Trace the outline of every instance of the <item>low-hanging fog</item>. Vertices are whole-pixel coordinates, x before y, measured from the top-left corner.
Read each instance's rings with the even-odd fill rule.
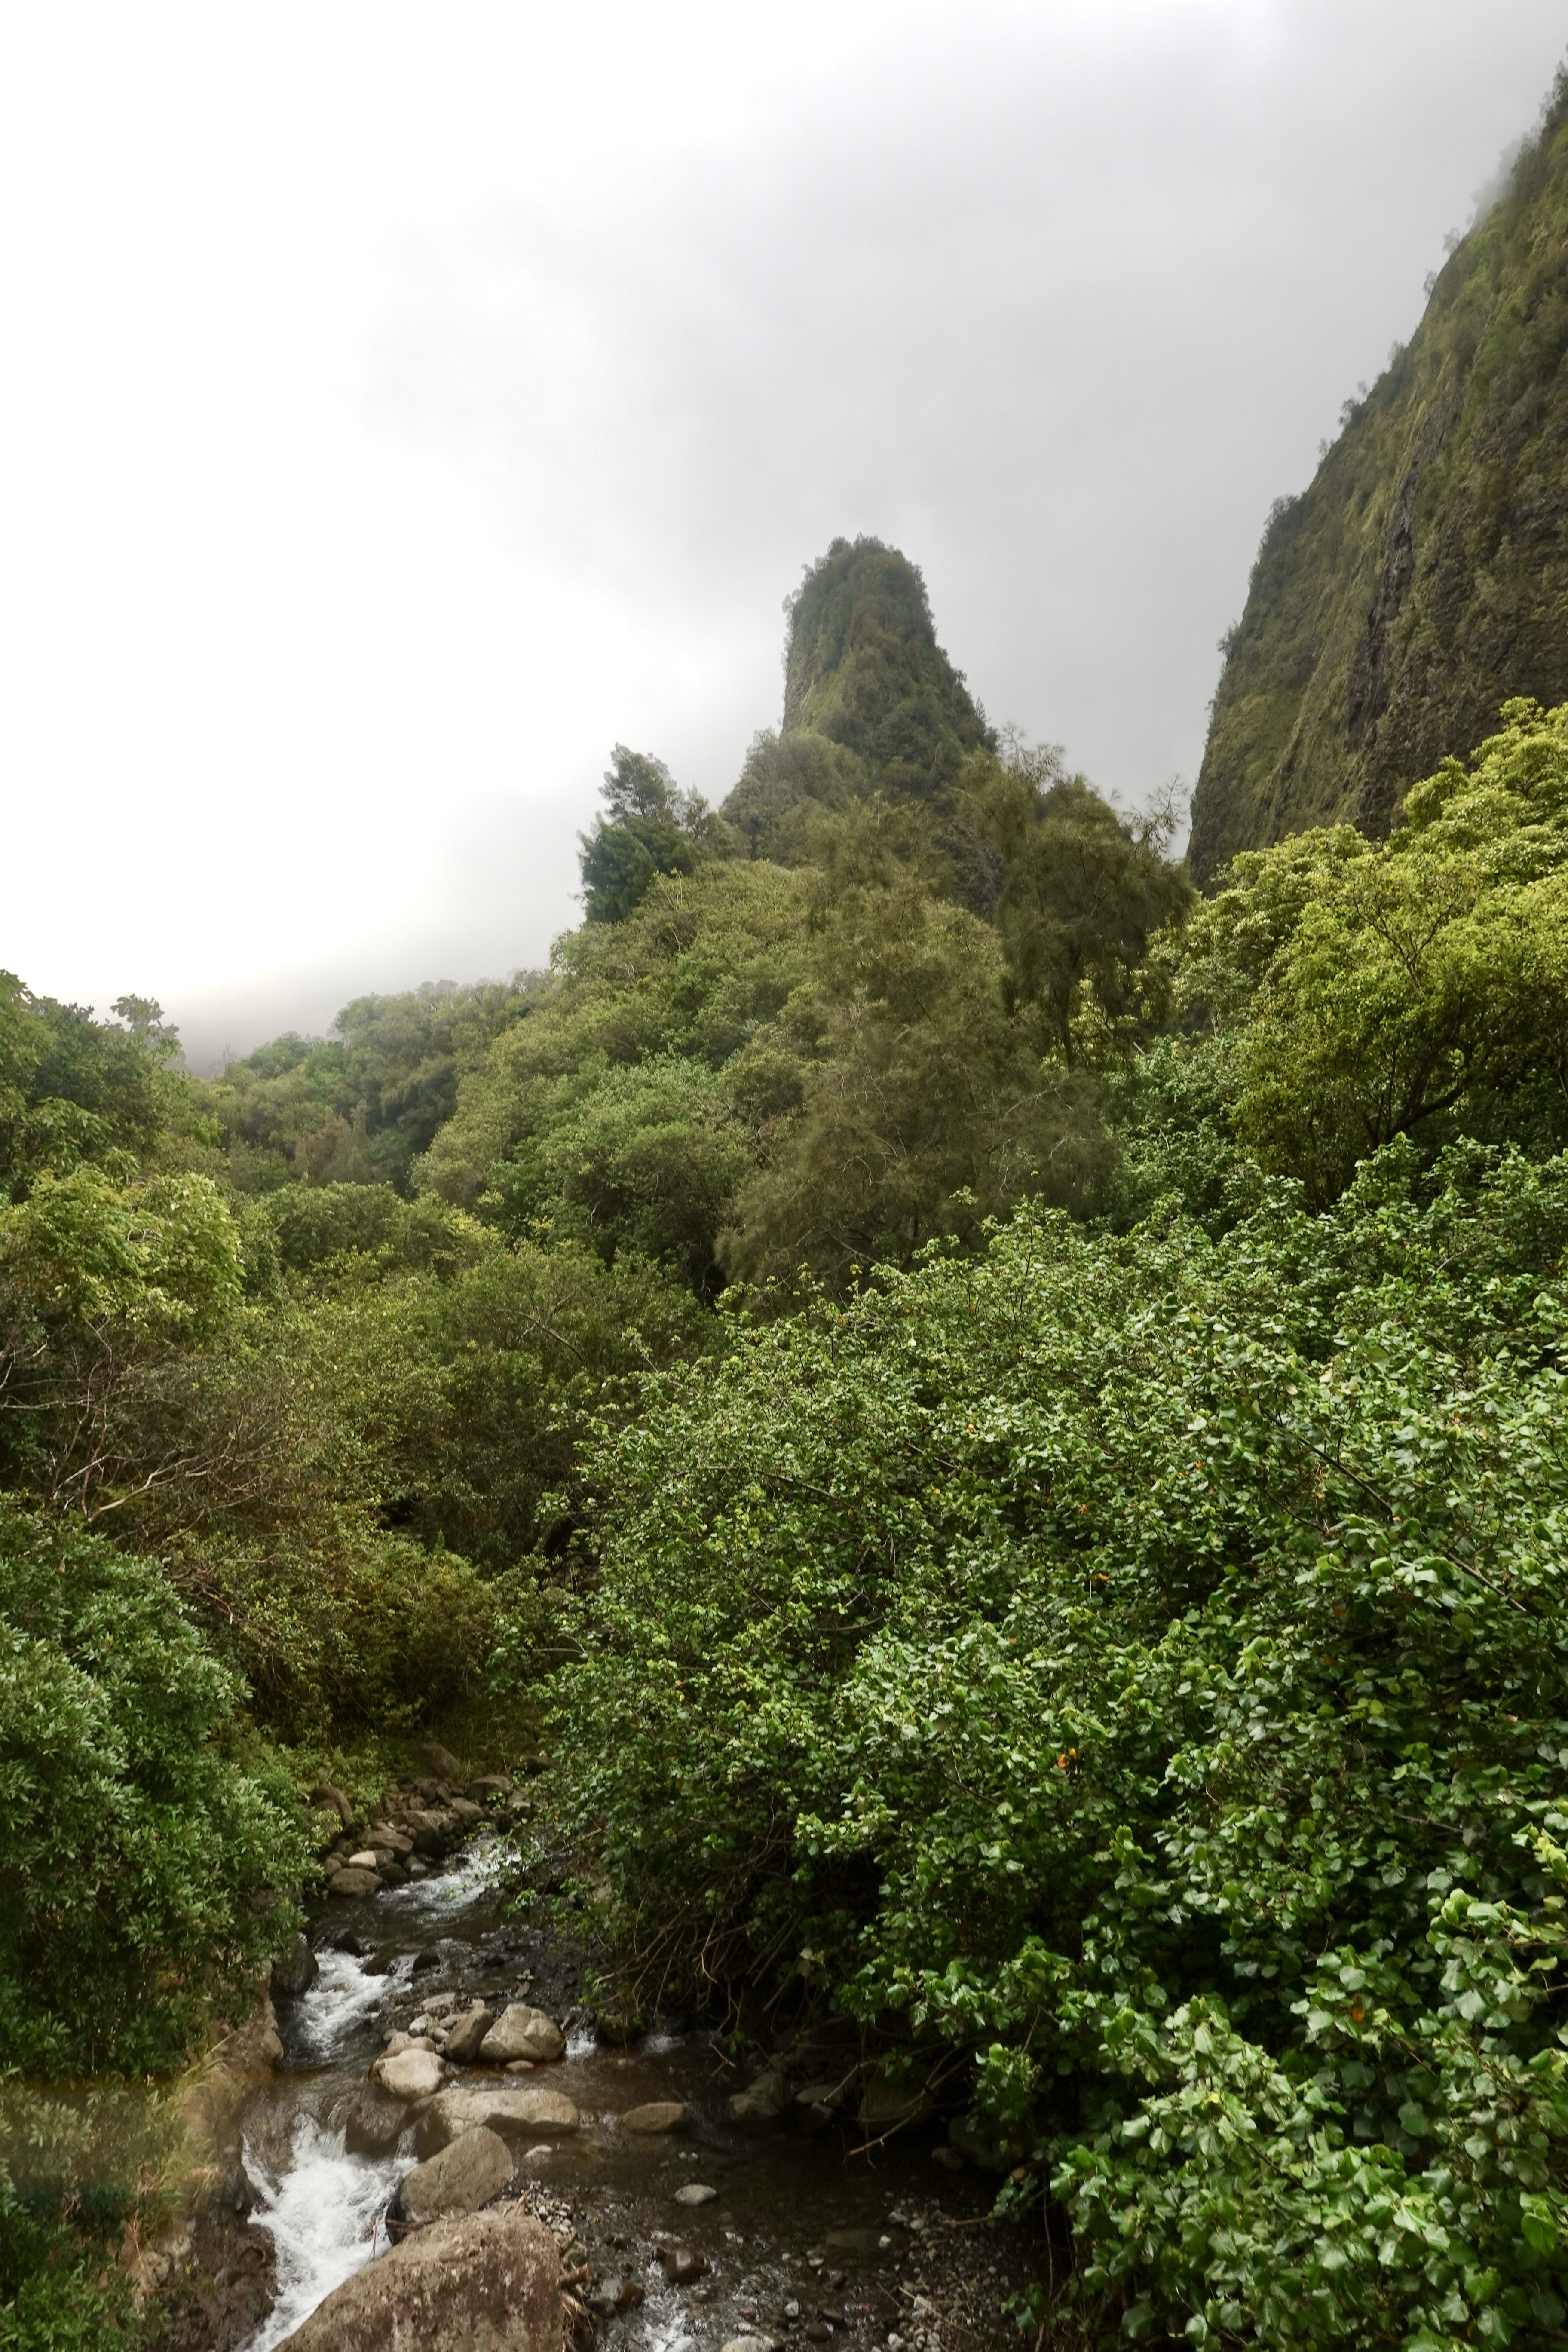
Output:
[[[102,1005],[123,990],[160,996],[200,1066],[289,1024],[319,1029],[348,994],[537,963],[574,913],[574,842],[616,739],[656,751],[713,799],[731,783],[752,730],[778,716],[783,596],[837,532],[875,531],[923,564],[942,639],[994,719],[1059,741],[1099,783],[1131,801],[1197,762],[1219,656],[1270,499],[1306,481],[1342,402],[1418,320],[1425,279],[1545,94],[1564,35],[1549,0],[1105,0],[769,8],[374,5],[109,7],[13,10],[0,37],[0,241],[10,356],[0,378],[0,758],[6,813],[0,961],[41,990]]]

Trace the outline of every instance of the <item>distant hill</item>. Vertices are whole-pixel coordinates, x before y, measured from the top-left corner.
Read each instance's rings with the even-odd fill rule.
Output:
[[[1500,702],[1516,695],[1557,704],[1568,695],[1568,85],[1561,77],[1536,138],[1522,150],[1506,193],[1458,247],[1436,278],[1419,331],[1370,392],[1346,404],[1343,429],[1304,494],[1277,503],[1264,534],[1242,618],[1230,635],[1194,804],[1190,862],[1199,882],[1210,881],[1234,854],[1314,824],[1347,819],[1374,836],[1388,830],[1404,791],[1451,752],[1466,754],[1494,729]]]

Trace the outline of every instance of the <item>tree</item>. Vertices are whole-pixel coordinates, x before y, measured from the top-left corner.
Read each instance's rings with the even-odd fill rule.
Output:
[[[658,874],[690,874],[702,860],[729,854],[731,846],[727,829],[696,792],[678,786],[662,761],[617,743],[601,791],[606,812],[596,817],[593,833],[580,836],[586,920],[596,923],[617,923],[634,909]]]

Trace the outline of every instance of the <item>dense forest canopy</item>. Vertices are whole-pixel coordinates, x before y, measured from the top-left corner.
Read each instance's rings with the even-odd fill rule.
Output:
[[[459,1723],[475,1754],[543,1725],[604,1974],[630,2015],[721,2007],[745,2046],[830,2009],[857,2020],[874,2063],[930,2095],[1017,2210],[1048,2204],[1073,2263],[1027,2324],[1304,2348],[1551,2341],[1568,2295],[1568,1738],[1563,1328],[1568,1311],[1568,711],[1514,699],[1474,754],[1436,763],[1382,842],[1336,824],[1247,853],[1202,903],[1171,855],[1173,812],[1120,813],[1050,749],[993,734],[937,644],[921,576],[894,550],[837,541],[793,602],[785,717],[711,812],[652,754],[617,746],[583,856],[584,917],[538,974],[355,1002],[325,1041],[287,1037],[197,1080],[154,1003],[127,996],[106,1022],[5,981],[0,993],[0,2213],[36,2300],[107,2311],[54,2221],[102,2171],[102,2118],[61,2086],[163,2081],[295,1933],[313,1845],[296,1797],[321,1770]]]

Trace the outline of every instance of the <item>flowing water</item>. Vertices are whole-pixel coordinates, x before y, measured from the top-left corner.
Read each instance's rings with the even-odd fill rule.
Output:
[[[490,1854],[481,1843],[445,1872],[351,1903],[327,1903],[314,1927],[321,1973],[308,1993],[278,2005],[285,2063],[247,2111],[244,2164],[258,2201],[253,2218],[276,2249],[277,2302],[243,2352],[271,2352],[342,2281],[388,2248],[385,2209],[416,2158],[412,2123],[395,2153],[374,2158],[345,2147],[348,2116],[388,2034],[434,2000],[531,2000],[569,2027],[565,2058],[525,2079],[564,2092],[581,2111],[582,2129],[565,2139],[519,2150],[517,2184],[535,2211],[577,2244],[599,2289],[619,2290],[625,2307],[601,2323],[619,2352],[704,2352],[747,2329],[811,2345],[891,2338],[920,2352],[1008,2341],[1014,2331],[999,2312],[1019,2253],[984,2227],[994,2184],[942,2168],[934,2127],[867,2152],[858,2126],[786,2125],[750,2135],[728,2119],[728,2097],[744,2084],[708,2032],[659,2032],[630,2049],[602,2045],[574,2000],[574,1963],[546,1926],[501,1917],[490,1881]],[[626,2110],[654,2100],[684,2100],[692,2122],[681,2136],[642,2137],[619,2127]],[[695,2280],[671,2284],[660,2258],[676,2242],[706,2266]],[[694,2206],[676,2193],[695,2183],[716,2193]],[[346,1931],[359,1953],[330,1948]]]

